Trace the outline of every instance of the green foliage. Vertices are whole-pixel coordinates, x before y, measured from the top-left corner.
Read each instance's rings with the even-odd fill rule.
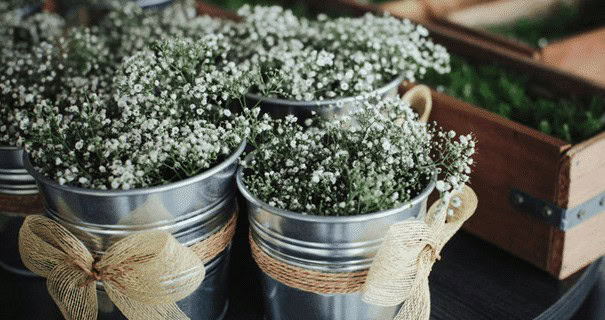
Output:
[[[605,129],[605,100],[601,97],[593,97],[587,101],[576,97],[570,96],[563,98],[545,98],[530,91],[532,87],[531,78],[527,75],[507,70],[492,64],[476,65],[471,64],[463,58],[452,55],[451,60],[452,70],[450,74],[440,75],[433,72],[429,73],[423,82],[445,93],[495,113],[569,142],[576,143],[592,137]]]
[[[588,3],[582,10],[576,5],[564,3],[559,4],[553,14],[546,16],[529,19],[525,18],[519,20],[515,23],[508,25],[497,25],[488,27],[487,30],[528,44],[537,47],[542,47],[548,43],[577,33],[591,29],[604,23],[603,16],[605,13],[605,6],[601,5],[596,5],[597,0],[592,3]]]

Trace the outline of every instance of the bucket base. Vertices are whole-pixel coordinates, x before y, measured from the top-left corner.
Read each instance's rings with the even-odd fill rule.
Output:
[[[390,307],[383,307],[371,305],[362,301],[361,293],[325,295],[312,293],[289,287],[275,280],[261,271],[261,276],[262,286],[264,290],[265,320],[306,320],[310,319],[319,320],[393,320],[402,305]]]

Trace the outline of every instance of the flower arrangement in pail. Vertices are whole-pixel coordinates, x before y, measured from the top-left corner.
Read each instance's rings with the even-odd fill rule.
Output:
[[[1,2],[0,7],[0,82],[0,213],[6,221],[5,231],[1,235],[5,250],[0,251],[0,265],[13,272],[30,274],[21,263],[17,247],[17,234],[25,216],[45,212],[35,179],[24,168],[22,147],[29,138],[32,127],[46,122],[43,113],[49,110],[56,114],[71,117],[75,109],[87,104],[95,104],[106,107],[111,99],[115,73],[123,60],[158,40],[176,36],[189,39],[199,39],[212,32],[218,22],[207,17],[197,17],[193,0],[183,0],[164,10],[142,10],[133,2],[112,2],[114,7],[98,24],[89,28],[67,25],[62,17],[57,14],[43,11],[40,1],[27,5],[22,1]]]
[[[245,142],[263,122],[257,118],[259,110],[245,109],[243,114],[232,114],[229,107],[242,96],[256,78],[225,59],[230,47],[221,35],[208,34],[197,41],[182,39],[162,41],[125,59],[116,71],[105,91],[71,89],[69,103],[63,106],[60,99],[35,107],[25,146],[28,155],[24,162],[40,187],[50,219],[41,217],[26,219],[20,233],[20,251],[25,265],[34,272],[49,279],[49,292],[66,317],[98,313],[101,319],[147,319],[169,314],[176,319],[221,319],[225,315],[227,304],[227,287],[225,274],[237,213],[234,179],[238,157],[244,150]],[[69,244],[56,252],[51,250],[58,241]],[[140,296],[141,288],[152,288],[148,295]],[[97,281],[103,284],[103,289],[95,290]],[[47,250],[54,252],[49,258]]]
[[[421,123],[406,101],[396,98],[381,99],[374,96],[362,102],[350,115],[331,121],[316,118],[314,126],[305,130],[292,115],[276,122],[272,131],[264,134],[255,151],[247,156],[238,174],[238,187],[247,200],[251,224],[251,244],[254,257],[262,272],[261,278],[266,294],[265,304],[268,319],[376,319],[411,319],[428,318],[428,272],[443,246],[476,209],[476,197],[468,186],[475,149],[475,141],[472,135],[457,135],[452,131],[444,131],[435,124]],[[440,193],[440,199],[425,216],[427,198],[435,187]]]
[[[252,87],[247,100],[260,103],[264,110],[274,116],[281,117],[291,113],[301,120],[309,119],[313,111],[327,118],[336,117],[346,113],[355,98],[371,92],[385,96],[396,96],[399,84],[404,80],[413,81],[424,76],[428,70],[434,70],[438,73],[449,73],[449,56],[445,48],[433,42],[424,27],[386,15],[381,17],[370,14],[359,17],[330,18],[320,14],[315,21],[297,17],[290,11],[277,6],[268,7],[244,5],[238,12],[242,21],[226,24],[222,31],[232,42],[235,49],[230,59],[261,74],[263,81]]]
[[[43,94],[45,89],[52,90],[52,88],[43,86],[43,81],[39,76],[45,79],[52,76],[43,69],[47,66],[37,57],[44,52],[38,48],[43,43],[58,36],[63,31],[64,21],[59,15],[46,12],[38,12],[39,8],[36,4],[25,1],[1,1],[0,6],[0,203],[0,258],[0,268],[19,275],[33,276],[21,263],[16,245],[18,231],[24,217],[28,215],[39,214],[43,212],[42,204],[35,181],[23,167],[22,158],[23,151],[17,144],[21,141],[20,128],[27,124],[20,121],[25,117],[19,110],[33,105],[32,101]]]

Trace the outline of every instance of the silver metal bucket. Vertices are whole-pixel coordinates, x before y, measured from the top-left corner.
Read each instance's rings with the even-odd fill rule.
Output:
[[[97,3],[91,2],[93,3],[88,4],[84,1],[80,0],[54,0],[61,8],[71,8],[86,5],[95,8],[100,8],[105,9],[109,8],[111,4],[100,1]],[[133,2],[138,6],[145,9],[150,8],[162,8],[171,5],[175,0],[129,0],[131,2]]]
[[[328,119],[333,119],[349,113],[356,107],[355,101],[359,100],[363,97],[350,97],[327,100],[311,101],[300,101],[263,97],[259,95],[247,93],[245,97],[247,106],[251,107],[259,104],[262,113],[267,113],[275,118],[283,118],[290,114],[296,116],[301,123],[312,117],[314,112],[323,118]],[[383,97],[394,97],[398,95],[398,89],[404,78],[400,76],[374,92]]]
[[[171,233],[182,245],[189,246],[205,239],[225,226],[236,210],[235,174],[237,169],[237,160],[246,147],[243,143],[231,156],[218,165],[198,176],[164,186],[126,191],[104,191],[62,186],[36,172],[25,156],[25,166],[38,182],[48,216],[63,225],[82,241],[93,254],[102,254],[114,243],[127,236],[137,232],[155,230],[162,230]],[[178,303],[182,310],[193,320],[208,320],[223,319],[227,309],[229,247],[206,265],[206,278],[200,287],[191,295]],[[117,308],[108,299],[100,283],[97,288],[99,300],[99,320],[125,319]]]
[[[27,171],[24,167],[23,160],[23,150],[15,147],[8,147],[0,146],[0,193],[7,195],[30,195],[39,193],[35,180]]]
[[[302,268],[326,272],[355,272],[369,269],[386,232],[395,223],[409,219],[423,219],[426,213],[427,198],[434,188],[434,183],[429,184],[422,193],[411,201],[411,207],[404,209],[393,209],[365,215],[340,217],[313,216],[281,210],[270,206],[252,195],[243,182],[244,168],[238,171],[237,180],[238,188],[247,201],[252,238],[261,250],[276,260]],[[261,281],[263,286],[266,315],[266,320],[392,320],[401,306],[381,307],[368,304],[362,301],[360,293],[327,295],[310,293],[284,285],[261,271]]]
[[[39,204],[36,196],[38,193],[38,189],[34,179],[27,171],[24,167],[23,160],[23,150],[15,147],[10,147],[0,146],[0,202],[0,224],[0,267],[10,272],[21,275],[28,276],[35,275],[25,268],[22,264],[18,250],[18,232],[23,222],[24,218],[27,214],[34,214],[43,212],[41,207],[37,213],[35,209]],[[34,212],[23,212],[10,208],[9,204],[3,202],[21,202],[21,206],[32,208]],[[23,201],[29,201],[31,204],[24,204]]]
[[[55,0],[58,12],[65,17],[69,25],[83,25],[88,26],[97,24],[114,6],[108,1],[90,1],[74,0]],[[119,0],[118,3],[121,1],[126,2],[132,2],[142,9],[161,10],[173,4],[176,0]]]

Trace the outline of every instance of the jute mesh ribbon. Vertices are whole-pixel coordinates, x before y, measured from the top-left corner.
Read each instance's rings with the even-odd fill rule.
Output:
[[[378,306],[394,306],[404,303],[395,320],[409,320],[430,319],[430,297],[428,277],[435,261],[439,259],[442,248],[461,227],[464,222],[469,219],[477,208],[478,200],[473,190],[466,185],[462,191],[452,196],[460,199],[460,206],[433,204],[427,213],[425,221],[410,220],[397,223],[389,229],[369,271],[352,273],[330,273],[314,271],[296,267],[275,259],[263,251],[251,236],[250,241],[253,256],[262,271],[281,283],[300,290],[320,294],[344,294],[362,291],[363,301]],[[448,197],[445,203],[450,203]]]
[[[101,281],[109,298],[129,320],[173,320],[190,319],[177,307],[176,302],[188,296],[200,286],[205,276],[204,263],[213,259],[228,246],[234,234],[237,216],[235,212],[228,223],[218,232],[189,248],[183,246],[169,233],[161,231],[152,231],[134,234],[115,243],[100,257],[94,257],[79,239],[61,225],[52,220],[42,216],[30,216],[26,218],[19,234],[19,248],[24,265],[33,272],[47,279],[47,289],[66,319],[83,320],[93,320],[97,318],[98,308],[96,282]]]

